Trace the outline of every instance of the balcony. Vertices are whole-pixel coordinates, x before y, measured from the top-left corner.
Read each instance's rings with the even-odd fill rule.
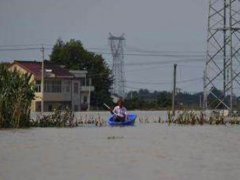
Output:
[[[45,92],[44,95],[44,99],[50,101],[71,101],[72,97],[71,98],[71,93],[53,93]]]
[[[90,91],[88,90],[93,91],[94,91],[95,87],[94,89],[94,86],[81,86],[80,89],[82,91]]]

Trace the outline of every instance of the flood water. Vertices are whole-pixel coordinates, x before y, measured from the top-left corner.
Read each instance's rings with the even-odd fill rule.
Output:
[[[13,130],[0,130],[0,180],[114,180],[123,180],[127,179],[134,180],[223,180],[229,179],[234,180],[240,180],[240,126],[211,126],[207,125],[201,126],[187,126],[160,124],[154,123],[144,124],[136,123],[135,127],[96,127],[90,126],[86,127],[66,128],[37,128]]]

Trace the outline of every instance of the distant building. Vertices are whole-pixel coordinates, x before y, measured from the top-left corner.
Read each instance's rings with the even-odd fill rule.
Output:
[[[44,61],[44,92],[45,93],[41,92],[42,68],[42,62],[32,61],[14,61],[9,67],[10,71],[11,70],[15,69],[22,73],[28,73],[33,75],[31,81],[34,82],[36,87],[35,98],[32,102],[31,107],[32,112],[41,112],[41,104],[42,98],[44,103],[44,112],[49,112],[55,109],[62,109],[66,107],[70,108],[74,111],[78,111],[90,109],[90,96],[92,91],[94,91],[94,87],[91,84],[91,79],[86,78],[87,71],[72,71],[68,70],[62,66],[57,65],[49,61]]]

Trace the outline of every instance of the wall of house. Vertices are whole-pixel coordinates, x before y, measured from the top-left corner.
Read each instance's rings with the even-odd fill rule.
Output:
[[[49,109],[55,109],[62,106],[62,107],[66,107],[67,106],[71,108],[74,108],[72,101],[78,101],[76,97],[75,100],[74,100],[73,95],[73,81],[69,79],[62,79],[61,82],[61,92],[44,92],[44,111],[49,111]],[[42,93],[40,92],[36,92],[38,93],[35,93],[37,98],[36,99],[34,103],[33,101],[33,106],[36,106],[32,109],[38,110],[40,109],[35,105],[39,103],[35,103],[41,101],[42,97]],[[47,80],[49,79],[45,79],[45,82],[49,81]],[[81,95],[79,94],[78,94],[79,96]],[[75,102],[74,102],[75,104],[77,103]],[[78,83],[79,85],[79,82]]]
[[[44,111],[48,111],[50,108],[51,110],[50,106],[53,108],[59,107],[59,102],[62,102],[62,105],[65,106],[66,102],[71,107],[73,111],[80,111],[81,109],[81,92],[80,81],[79,79],[75,79],[73,80],[61,80],[61,93],[57,93],[45,92],[44,95]],[[35,92],[36,97],[32,104],[31,110],[34,111],[40,111],[39,106],[39,101],[40,103],[42,98],[42,94],[41,92],[37,92],[36,94]],[[85,93],[86,96],[88,96],[88,93]],[[89,101],[89,96],[88,99],[87,101]]]

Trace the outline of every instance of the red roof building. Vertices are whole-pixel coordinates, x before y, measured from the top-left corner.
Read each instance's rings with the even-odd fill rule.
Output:
[[[35,83],[36,89],[35,98],[32,102],[31,109],[32,112],[36,112],[40,111],[44,112],[48,111],[52,111],[55,109],[63,109],[67,107],[71,108],[74,111],[79,111],[85,109],[90,109],[90,97],[91,93],[94,89],[94,87],[90,85],[87,88],[86,85],[86,77],[87,71],[71,71],[67,69],[62,66],[55,64],[49,61],[44,61],[44,71],[42,71],[42,62],[32,61],[14,61],[9,67],[10,71],[11,70],[15,69],[21,73],[27,73],[32,74],[31,81]],[[44,72],[44,81],[42,81],[42,72]],[[41,87],[43,83],[44,90],[43,93]]]
[[[74,76],[73,74],[69,72],[70,71],[66,69],[49,61],[45,60],[44,62],[45,76],[49,75],[49,77],[60,78],[68,79],[72,79]],[[32,61],[13,61],[15,62],[11,65],[17,65],[24,69],[30,73],[34,76],[35,80],[41,80],[42,68],[42,62]]]

